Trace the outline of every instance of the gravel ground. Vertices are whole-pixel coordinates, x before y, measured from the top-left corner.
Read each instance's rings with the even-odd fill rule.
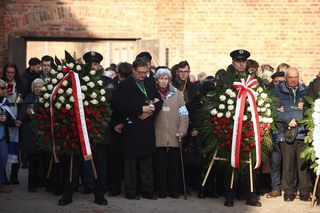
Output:
[[[210,198],[202,199],[198,199],[195,193],[185,201],[182,196],[178,199],[173,199],[169,198],[165,199],[151,200],[144,199],[136,200],[128,200],[121,196],[117,197],[108,198],[109,206],[99,206],[93,203],[93,195],[83,195],[79,193],[75,193],[73,199],[73,203],[67,206],[61,207],[57,205],[59,198],[48,193],[42,188],[39,189],[37,193],[27,193],[27,169],[21,169],[19,175],[20,185],[10,186],[13,192],[9,194],[0,193],[0,213],[18,213],[22,212],[35,213],[57,213],[71,212],[80,213],[84,212],[103,213],[196,213],[213,212],[217,213],[222,212],[238,212],[236,213],[251,212],[274,213],[279,212],[284,213],[297,212],[310,213],[315,212],[320,213],[320,207],[315,205],[314,209],[310,207],[310,202],[303,202],[297,199],[292,202],[284,202],[282,197],[269,199],[261,196],[262,207],[253,207],[245,205],[245,201],[235,201],[235,204],[233,208],[223,207],[224,198],[214,199]]]

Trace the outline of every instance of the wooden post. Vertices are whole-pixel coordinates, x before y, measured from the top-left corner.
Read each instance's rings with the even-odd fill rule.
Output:
[[[202,186],[203,188],[207,180],[209,174],[212,168],[213,163],[216,157],[218,150],[215,150],[215,151],[212,158],[209,166],[204,179],[202,183]]]
[[[72,174],[73,166],[73,156],[74,158],[73,152],[70,157],[70,169],[69,173],[70,177],[69,176],[69,181],[72,182],[72,176],[73,172]]]
[[[50,162],[47,174],[46,178],[49,179],[51,173],[53,161],[53,155],[50,160]]]
[[[251,151],[249,154],[249,168],[250,172],[249,170],[250,174],[250,192],[253,192],[253,179],[252,168],[252,164]]]
[[[316,195],[317,185],[318,185],[319,177],[320,175],[317,175],[316,181],[314,187],[312,197],[311,203],[311,207],[314,207]]]
[[[92,164],[92,166],[94,177],[94,179],[97,179],[98,178],[95,166],[93,159],[90,160]]]
[[[234,179],[234,167],[232,170],[231,181],[230,185],[230,189],[233,189]]]

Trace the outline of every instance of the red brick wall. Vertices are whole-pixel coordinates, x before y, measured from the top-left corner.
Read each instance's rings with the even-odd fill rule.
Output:
[[[5,27],[0,27],[0,69],[7,58],[7,45],[9,36],[39,36],[72,37],[123,38],[160,39],[169,50],[170,59],[168,64],[171,66],[183,59],[189,60],[193,72],[205,71],[212,74],[219,68],[225,68],[230,62],[229,52],[237,48],[244,48],[252,52],[252,58],[257,60],[261,64],[268,63],[275,67],[282,62],[286,62],[301,69],[305,80],[311,80],[320,69],[320,5],[320,0],[271,0],[267,1],[249,0],[213,1],[207,0],[138,0],[134,1],[124,0],[22,0],[18,1],[8,0],[0,3],[0,25]],[[3,13],[3,4],[5,4],[5,13]]]

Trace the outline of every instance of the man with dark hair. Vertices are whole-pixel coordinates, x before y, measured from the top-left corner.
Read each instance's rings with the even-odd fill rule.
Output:
[[[248,72],[252,75],[257,73],[259,67],[259,63],[256,61],[252,59],[248,59],[247,62],[247,68]]]
[[[22,94],[24,100],[28,94],[29,95],[31,92],[31,83],[37,78],[39,78],[42,71],[41,68],[41,62],[38,58],[34,57],[35,58],[31,58],[28,63],[29,65],[29,66],[21,76],[21,82]]]
[[[147,63],[148,70],[147,77],[154,79],[153,78],[154,73],[151,70],[151,65],[152,57],[150,53],[148,52],[140,52],[136,57],[137,60],[139,58],[147,62]]]
[[[124,151],[124,165],[125,193],[126,199],[139,199],[139,195],[137,193],[137,171],[140,173],[142,186],[141,193],[142,197],[149,199],[157,199],[153,186],[152,157],[155,139],[154,119],[161,109],[162,105],[161,97],[156,88],[154,81],[146,77],[148,72],[148,65],[146,61],[138,57],[133,63],[132,68],[132,75],[120,83],[112,99],[112,108],[116,110],[122,115],[123,127]],[[138,170],[137,169],[137,165],[139,165]]]
[[[41,58],[41,63],[42,71],[43,71],[40,76],[43,81],[51,70],[51,66],[53,63],[53,58],[51,56],[47,55],[46,55]]]

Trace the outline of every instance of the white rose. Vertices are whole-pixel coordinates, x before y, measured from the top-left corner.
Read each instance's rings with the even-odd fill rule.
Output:
[[[81,71],[81,66],[79,65],[77,65],[76,68],[77,71]]]
[[[247,112],[251,112],[251,108],[249,107],[247,107]]]
[[[95,105],[98,104],[98,101],[95,99],[91,100],[90,102]]]
[[[72,88],[68,88],[66,92],[67,94],[71,95],[73,93],[73,89]]]
[[[81,91],[87,91],[88,87],[87,89],[87,86],[83,85],[82,87],[81,85]]]
[[[269,108],[271,106],[268,102],[265,106],[265,107]]]
[[[106,100],[106,99],[103,95],[101,98],[102,103],[103,102],[107,101]]]
[[[92,75],[95,75],[96,73],[96,71],[95,70],[91,70],[89,73]]]
[[[64,92],[64,90],[60,88],[58,91],[58,94],[63,94]]]
[[[46,87],[42,87],[41,90],[42,91],[46,91],[48,89]]]
[[[40,103],[44,103],[44,98],[41,98],[40,96],[39,101]]]
[[[48,84],[50,85],[47,85],[47,89],[50,91],[53,89],[53,85],[52,84]]]
[[[232,105],[228,105],[227,109],[230,111],[232,111],[234,108],[234,106]]]
[[[58,101],[55,105],[56,108],[59,109],[61,108],[61,105]]]
[[[236,93],[235,92],[231,92],[230,95],[231,98],[235,98],[236,97]]]
[[[266,115],[269,116],[271,116],[271,110],[269,109],[266,110]]]
[[[266,93],[261,93],[261,98],[266,99],[268,96]]]
[[[50,73],[53,75],[55,75],[57,72],[53,69],[51,69]],[[58,67],[59,67],[59,66],[58,65]]]
[[[93,88],[95,86],[93,82],[89,82],[88,84],[87,82],[87,86],[90,86],[88,87]]]
[[[57,82],[57,79],[55,78],[54,78],[50,81],[54,84],[58,83]]]
[[[223,113],[219,112],[217,115],[218,118],[221,118],[223,115]]]
[[[45,100],[46,98],[47,100],[50,96],[50,94],[46,93],[44,95]]]
[[[218,113],[216,109],[212,109],[214,110],[211,110],[211,115],[216,115]]]
[[[261,108],[259,107],[257,107],[257,111],[260,112],[261,110]]]
[[[83,101],[85,98],[85,94],[83,93],[81,93],[82,99]]]
[[[227,95],[228,93],[229,97],[232,92],[232,90],[231,89],[227,89],[226,92]]]
[[[101,95],[104,95],[106,93],[104,89],[101,89],[100,92]]]
[[[262,120],[263,123],[268,123],[269,119],[265,117],[263,117]]]
[[[49,103],[45,103],[44,107],[47,108],[51,105]]]
[[[74,65],[73,63],[69,63],[68,66],[70,69],[73,69]]]
[[[69,99],[70,102],[74,102],[74,97],[72,95]]]
[[[264,107],[262,107],[261,110],[261,112],[266,112],[266,108]]]
[[[226,100],[226,96],[222,95],[218,98],[222,101],[225,101]]]
[[[103,81],[101,80],[100,79],[97,83],[101,86],[103,85]]]
[[[243,115],[243,121],[246,121],[248,119],[247,115]]]
[[[63,96],[60,96],[58,99],[62,102],[60,103],[64,103],[65,99]]]
[[[65,76],[61,73],[58,73],[56,77],[60,80],[61,79]]]
[[[87,76],[86,76],[82,78],[85,82],[89,82],[90,80],[91,79]]]
[[[68,110],[72,108],[73,107],[69,104],[66,104],[66,109]]]
[[[232,105],[234,102],[232,99],[228,99],[227,104]]]
[[[66,81],[65,79],[62,83],[63,86],[66,87],[68,83],[67,79]]]
[[[58,65],[57,68],[58,71],[61,71],[62,70],[62,66],[60,65]]]
[[[261,123],[262,119],[262,116],[259,115],[259,120]]]
[[[263,88],[262,87],[258,87],[257,90],[257,92],[262,93],[263,92]]]
[[[89,105],[88,101],[84,101],[83,104],[84,102],[84,106],[88,106]]]
[[[217,107],[220,109],[225,109],[225,105],[223,104],[221,104]]]
[[[261,98],[258,102],[258,106],[263,106],[264,104],[264,100],[261,100]]]
[[[96,98],[97,96],[98,95],[94,92],[89,96],[92,98]]]
[[[230,118],[231,117],[231,113],[232,112],[228,111],[226,113],[226,118]]]
[[[44,82],[47,83],[51,82],[50,81],[50,78],[46,77],[48,78],[45,78]]]
[[[271,117],[269,118],[268,119],[268,123],[273,123],[273,118]]]

